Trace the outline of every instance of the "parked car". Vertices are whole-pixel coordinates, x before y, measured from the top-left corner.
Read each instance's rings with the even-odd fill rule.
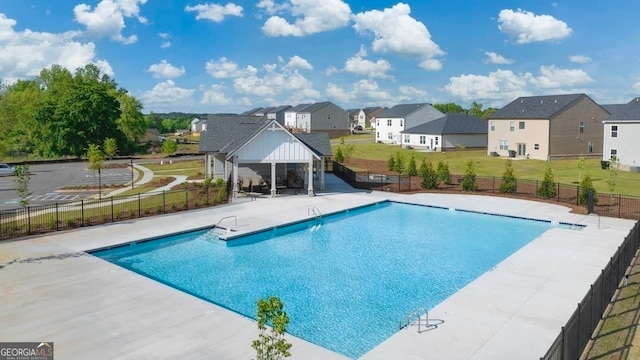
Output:
[[[355,125],[357,126],[354,126],[354,131],[363,131],[363,127],[359,125]]]
[[[12,166],[5,164],[0,164],[0,176],[9,176],[14,175],[14,169]]]

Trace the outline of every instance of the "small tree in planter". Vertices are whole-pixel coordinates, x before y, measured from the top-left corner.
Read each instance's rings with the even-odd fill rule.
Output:
[[[338,147],[336,151],[335,160],[337,162],[343,164],[345,160],[341,147]]]
[[[388,165],[388,170],[391,171],[395,171],[396,167],[395,162],[395,157],[392,155],[390,155],[387,165]]]
[[[437,166],[437,170],[436,170],[438,177],[439,181],[447,185],[451,185],[451,178],[448,164],[441,160],[439,160]]]
[[[538,190],[538,195],[543,198],[553,198],[557,195],[556,190],[553,173],[551,167],[547,166],[544,174],[544,178]]]
[[[499,191],[502,193],[515,193],[517,189],[516,179],[514,173],[513,165],[511,160],[507,160],[505,166],[505,170],[502,176],[501,182],[499,186]]]
[[[420,167],[420,176],[422,180],[421,183],[422,188],[429,190],[437,189],[439,185],[439,182],[437,174],[433,168],[431,162],[427,162],[423,159],[422,163]]]
[[[289,319],[286,313],[283,309],[283,304],[278,297],[269,297],[267,300],[259,299],[257,303],[257,323],[259,331],[258,339],[252,342],[252,346],[256,351],[256,360],[276,360],[283,359],[290,356],[291,343],[287,342],[284,336]],[[269,333],[266,325],[271,325],[271,330]]]
[[[395,168],[394,170],[401,174],[405,172],[405,158],[404,154],[399,151],[397,151],[395,157]]]
[[[587,205],[588,196],[589,192],[593,192],[594,203],[597,203],[597,199],[595,189],[594,189],[592,180],[590,175],[584,175],[580,184],[580,189],[578,199],[578,205]]]
[[[461,186],[462,190],[465,191],[473,192],[477,191],[478,187],[478,183],[477,183],[473,160],[469,160],[467,163],[467,167],[465,171],[465,174],[462,179]]]
[[[414,155],[412,154],[411,154],[407,169],[407,174],[413,176],[419,175],[418,174],[418,172]]]

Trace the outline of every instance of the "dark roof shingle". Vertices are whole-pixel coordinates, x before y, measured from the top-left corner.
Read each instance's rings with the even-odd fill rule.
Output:
[[[554,95],[542,96],[520,97],[513,101],[491,115],[489,119],[549,119],[555,114],[568,106],[582,97],[587,96],[584,94],[567,94],[565,95]]]
[[[450,113],[442,117],[426,123],[421,124],[401,132],[403,133],[424,134],[487,134],[487,121],[474,116],[460,113]]]

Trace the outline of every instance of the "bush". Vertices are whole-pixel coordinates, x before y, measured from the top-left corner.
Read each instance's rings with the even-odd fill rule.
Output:
[[[337,162],[342,164],[345,161],[343,153],[341,147],[338,147],[336,151],[335,160]]]
[[[439,159],[436,172],[438,176],[439,181],[447,185],[451,185],[451,178],[448,163],[446,163]]]
[[[515,193],[517,189],[516,179],[514,173],[513,165],[511,160],[507,160],[504,173],[503,173],[501,182],[499,186],[499,191],[502,193]]]
[[[390,155],[387,165],[388,165],[388,170],[391,171],[395,171],[396,166],[395,163],[395,157],[392,155]]]
[[[546,170],[545,168],[544,178],[538,190],[538,195],[543,198],[553,198],[557,195],[556,190],[553,173],[551,167],[547,166]]]
[[[408,175],[414,176],[418,175],[418,171],[417,169],[414,155],[412,154],[409,161],[407,171]]]
[[[465,174],[462,179],[461,186],[463,191],[475,192],[478,188],[478,184],[476,179],[476,175],[474,167],[474,163],[471,159],[467,163],[467,169],[465,170]]]
[[[581,178],[578,200],[579,205],[587,205],[588,196],[589,192],[593,192],[594,203],[597,203],[597,198],[595,189],[594,189],[592,180],[590,175],[586,175]]]
[[[436,172],[433,168],[431,162],[426,162],[423,158],[420,168],[420,176],[422,180],[421,183],[422,188],[430,190],[438,188],[439,184],[439,180]]]

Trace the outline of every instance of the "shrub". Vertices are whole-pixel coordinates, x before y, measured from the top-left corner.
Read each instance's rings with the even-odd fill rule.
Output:
[[[516,179],[514,173],[513,165],[511,160],[507,160],[505,166],[505,170],[502,176],[501,182],[499,186],[499,191],[502,193],[515,193],[517,189]]]
[[[451,178],[449,170],[449,165],[443,161],[439,159],[437,166],[437,170],[436,170],[438,177],[439,181],[447,185],[451,185]]]
[[[439,182],[437,174],[432,165],[431,162],[427,162],[423,159],[422,163],[420,167],[421,186],[425,189],[431,190],[433,189],[437,189],[439,185]]]
[[[396,166],[395,163],[395,157],[392,155],[390,155],[387,165],[388,165],[388,170],[391,171],[395,171]]]
[[[472,159],[467,162],[467,167],[465,171],[465,174],[462,179],[461,186],[462,190],[465,191],[473,192],[477,191],[478,187],[474,166],[475,168],[474,163]]]
[[[338,147],[336,151],[335,160],[336,162],[340,163],[344,163],[345,160],[341,147]]]
[[[286,313],[283,309],[283,304],[279,298],[272,296],[265,300],[259,299],[257,303],[257,324],[259,331],[258,339],[252,342],[252,346],[256,351],[256,360],[279,360],[290,356],[291,343],[287,342],[284,336],[289,319]],[[268,332],[267,324],[271,324],[271,330]]]
[[[412,154],[409,161],[407,169],[407,174],[413,176],[419,175],[418,174],[418,172],[414,155]]]
[[[589,192],[593,192],[594,203],[597,203],[597,199],[596,192],[593,186],[592,180],[590,175],[584,175],[580,184],[579,188],[578,205],[587,205],[588,196]]]
[[[544,178],[538,190],[538,196],[545,198],[553,198],[557,195],[556,190],[553,173],[551,167],[547,166],[544,174]]]

